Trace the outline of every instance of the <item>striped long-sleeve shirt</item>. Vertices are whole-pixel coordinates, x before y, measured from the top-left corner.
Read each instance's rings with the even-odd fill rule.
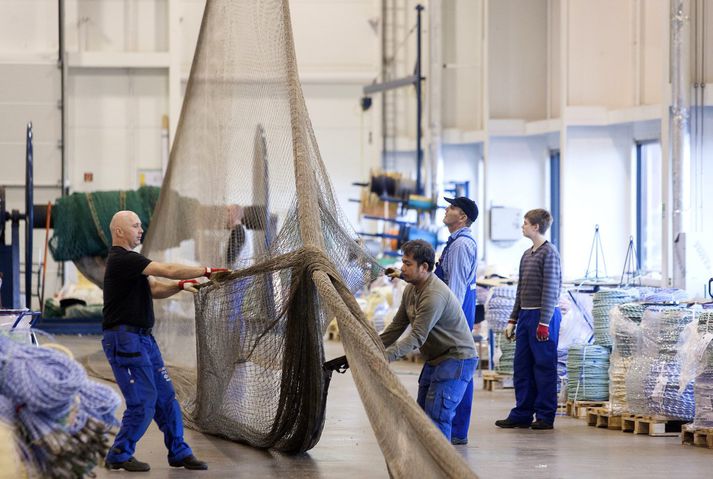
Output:
[[[521,309],[540,308],[540,323],[548,326],[559,300],[562,280],[559,252],[550,242],[547,241],[534,251],[532,247],[525,251],[520,262],[518,283],[515,304],[510,318],[516,321]]]
[[[440,262],[445,275],[444,280],[461,304],[463,304],[467,292],[476,279],[477,261],[477,246],[470,227],[464,227],[450,235],[449,239],[452,243],[440,258]]]

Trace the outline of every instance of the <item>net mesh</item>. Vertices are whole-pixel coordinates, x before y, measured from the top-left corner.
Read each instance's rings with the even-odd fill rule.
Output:
[[[233,270],[200,289],[194,298],[188,292],[156,303],[156,334],[167,361],[196,373],[185,375],[188,383],[177,385],[190,424],[203,431],[254,445],[289,452],[303,452],[316,445],[322,431],[329,375],[323,371],[323,336],[329,320],[336,316],[351,370],[392,477],[475,477],[466,464],[424,414],[387,365],[381,341],[366,320],[352,294],[377,276],[378,265],[357,243],[356,236],[335,200],[332,187],[319,153],[298,80],[287,0],[208,0],[206,6],[181,115],[164,184],[143,251],[150,259],[223,267]]]

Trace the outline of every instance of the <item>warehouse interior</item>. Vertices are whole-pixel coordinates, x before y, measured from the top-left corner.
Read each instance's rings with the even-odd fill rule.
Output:
[[[522,477],[669,477],[675,474],[707,474],[713,450],[713,233],[708,182],[713,179],[713,2],[706,0],[0,0],[0,351],[1,477],[110,477],[104,462],[128,404],[107,358],[105,270],[116,239],[112,219],[119,210],[135,211],[141,231],[139,252],[155,262],[207,268],[196,287],[173,281],[170,299],[153,294],[154,335],[183,411],[186,441],[209,472],[176,469],[167,462],[163,434],[154,422],[136,445],[136,458],[151,464],[150,478],[210,474],[215,477]],[[451,243],[447,216],[453,197],[467,197],[478,206],[468,232],[475,241],[475,324],[468,333],[477,356],[469,431],[463,444],[447,441],[417,403],[420,377],[432,358],[416,349],[389,363],[379,336],[398,317],[410,278],[395,279],[389,268],[406,268],[403,245],[417,239],[430,244],[440,259]],[[521,256],[533,245],[523,226],[523,215],[534,209],[548,210],[553,221],[543,237],[559,255],[562,282],[558,297],[557,410],[553,430],[496,427],[516,403],[516,341],[507,340],[510,314],[520,308]],[[343,355],[349,363],[344,375],[321,364]]]

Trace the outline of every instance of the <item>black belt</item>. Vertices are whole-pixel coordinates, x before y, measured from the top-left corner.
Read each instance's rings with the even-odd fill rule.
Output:
[[[126,325],[117,325],[108,328],[104,328],[104,331],[122,331],[134,333],[142,335],[152,335],[152,328],[142,328],[134,326]]]

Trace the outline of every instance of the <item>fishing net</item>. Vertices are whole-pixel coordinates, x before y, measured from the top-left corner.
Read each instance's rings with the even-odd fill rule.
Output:
[[[103,285],[103,280],[106,256],[111,245],[111,234],[109,225],[113,216],[117,211],[126,209],[136,212],[142,222],[143,228],[147,230],[159,196],[160,188],[146,186],[134,191],[115,191],[84,193],[75,193],[58,199],[51,209],[53,228],[53,235],[49,242],[49,247],[55,261],[72,261],[84,275],[100,287]]]
[[[335,199],[333,189],[319,153],[298,79],[287,0],[211,0],[207,1],[181,115],[164,184],[143,251],[150,259],[222,267],[234,270],[201,288],[194,298],[184,292],[169,300],[156,301],[156,333],[167,361],[197,371],[195,382],[179,386],[189,423],[200,430],[257,446],[289,452],[304,452],[316,444],[322,431],[329,375],[323,371],[323,336],[329,321],[336,316],[350,368],[392,477],[474,477],[473,473],[417,405],[388,366],[381,341],[364,316],[352,294],[377,276],[380,267],[361,247]]]

